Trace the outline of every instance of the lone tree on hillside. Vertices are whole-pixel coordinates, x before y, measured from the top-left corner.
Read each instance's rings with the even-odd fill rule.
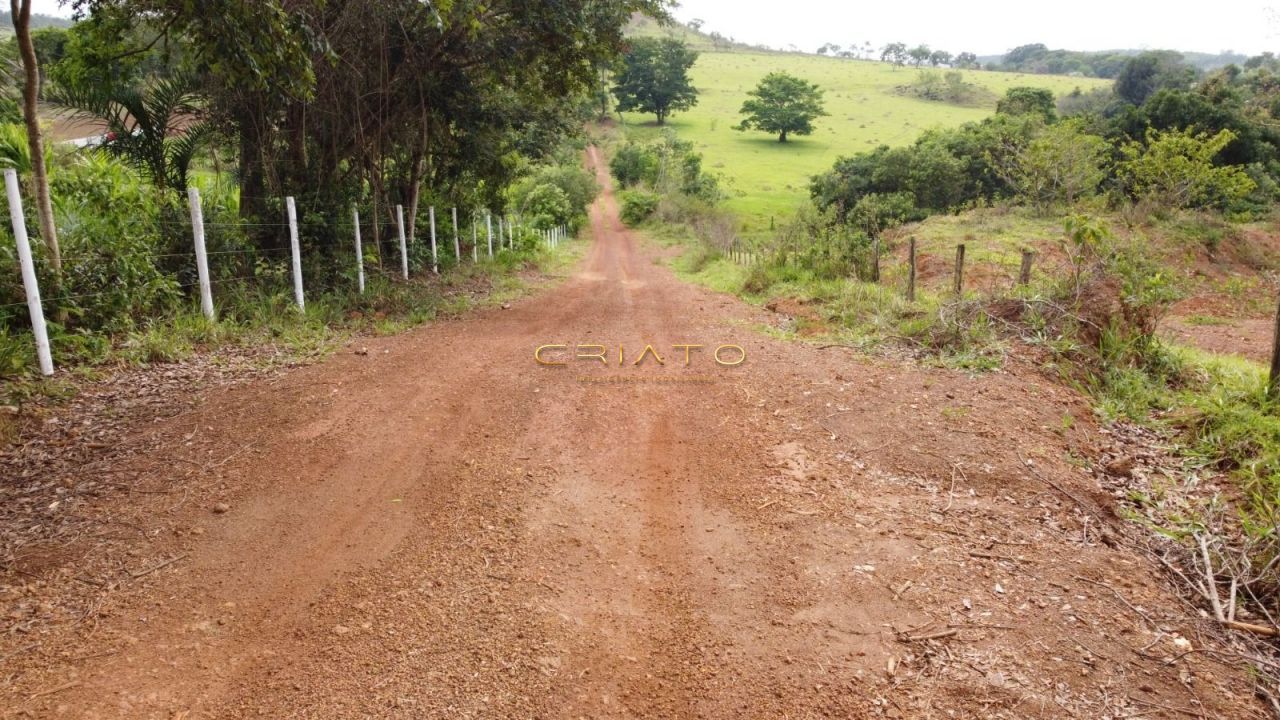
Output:
[[[810,135],[813,130],[813,121],[818,117],[828,115],[823,106],[823,92],[817,85],[783,72],[775,72],[767,75],[756,88],[748,93],[752,97],[743,103],[741,114],[748,116],[734,128],[741,131],[753,128],[778,135],[779,142],[786,143],[789,135]]]
[[[881,61],[892,63],[895,67],[904,65],[906,60],[910,58],[909,52],[906,45],[900,42],[888,43],[882,50],[881,55]]]
[[[689,109],[697,103],[697,91],[690,82],[688,73],[699,54],[689,49],[683,42],[672,38],[641,38],[635,40],[623,58],[613,91],[618,100],[618,111],[636,111],[655,114],[659,125],[664,125],[670,113]]]

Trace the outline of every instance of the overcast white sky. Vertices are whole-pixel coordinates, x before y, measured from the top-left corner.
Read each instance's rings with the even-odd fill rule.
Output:
[[[1131,0],[1079,0],[1048,2],[1029,0],[926,0],[875,2],[854,2],[844,0],[683,0],[674,14],[683,21],[698,17],[706,22],[705,30],[714,30],[741,41],[784,48],[792,43],[808,53],[828,41],[844,46],[870,41],[877,48],[889,42],[923,43],[952,52],[972,51],[980,55],[999,54],[1019,45],[1041,41],[1051,48],[1090,50],[1144,48],[1211,52],[1231,50],[1248,54],[1280,50],[1280,3],[1242,0],[1135,2]]]
[[[1029,0],[895,0],[874,3],[833,0],[683,0],[675,13],[680,20],[705,19],[707,28],[743,41],[785,47],[793,44],[809,53],[828,41],[844,46],[870,41],[877,48],[888,42],[923,43],[953,52],[970,51],[983,55],[1001,53],[1017,45],[1041,41],[1052,48],[1095,50],[1126,48],[1164,48],[1215,53],[1228,49],[1252,55],[1267,50],[1280,51],[1280,3],[1228,0],[1192,4],[1186,0],[1156,3],[1127,0],[1079,0],[1048,2]],[[70,15],[57,0],[34,0],[34,10],[48,14]]]

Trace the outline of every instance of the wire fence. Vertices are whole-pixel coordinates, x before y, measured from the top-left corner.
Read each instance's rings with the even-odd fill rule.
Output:
[[[917,286],[922,280],[951,279],[946,287],[953,295],[961,296],[968,291],[980,291],[992,294],[1000,294],[1029,284],[1037,264],[1046,267],[1052,258],[1038,258],[1039,253],[1030,246],[1017,247],[971,242],[956,243],[951,239],[906,237],[873,240],[861,257],[865,266],[862,279],[878,283],[892,281],[901,284],[903,295],[914,299]],[[742,233],[730,239],[727,246],[718,248],[734,263],[744,266],[773,264],[804,268],[812,265],[811,247],[775,233]]]
[[[348,229],[351,233],[352,245],[325,256],[347,262],[354,273],[357,293],[366,293],[366,270],[395,281],[409,281],[413,275],[425,272],[434,277],[467,263],[478,264],[492,261],[505,250],[511,251],[532,236],[538,245],[552,251],[571,235],[569,227],[563,225],[545,229],[528,227],[520,219],[486,210],[469,214],[469,232],[464,232],[456,208],[449,208],[449,223],[437,223],[436,208],[430,206],[427,225],[417,222],[410,231],[402,206],[396,205],[396,221],[361,220],[358,208],[352,208]],[[198,294],[202,313],[210,320],[216,320],[215,288],[257,280],[257,274],[246,274],[231,260],[289,260],[288,271],[297,310],[305,311],[304,247],[299,234],[309,230],[333,234],[335,227],[332,221],[299,220],[294,197],[264,198],[287,208],[287,220],[280,222],[204,222],[201,194],[194,186],[188,190],[189,221],[166,220],[133,222],[130,227],[164,227],[189,240],[192,249],[175,252],[144,252],[137,255],[156,263],[163,261],[187,268],[187,279],[193,265],[195,278],[175,283],[163,283],[166,290]],[[45,306],[64,307],[69,303],[120,294],[120,289],[42,297],[28,235],[17,171],[4,170],[6,192],[26,301],[0,304],[0,311],[14,311],[24,306],[28,309],[39,368],[45,377],[55,373],[45,315]],[[206,236],[207,229],[276,230],[288,239],[278,247],[207,249]],[[362,240],[365,229],[374,230],[376,260],[370,263]],[[400,273],[388,272],[382,265],[398,258]],[[383,228],[391,237],[388,250]],[[422,256],[420,261],[411,262],[411,254]]]

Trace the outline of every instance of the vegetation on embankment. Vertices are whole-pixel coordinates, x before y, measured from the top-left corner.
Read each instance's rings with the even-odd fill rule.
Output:
[[[0,165],[17,170],[56,367],[67,369],[111,363],[163,361],[216,342],[286,339],[306,346],[349,328],[418,321],[487,287],[509,288],[511,274],[542,260],[544,231],[579,226],[597,189],[581,166],[582,132],[601,75],[623,49],[621,30],[635,12],[663,15],[666,5],[656,0],[623,0],[584,12],[584,0],[549,5],[521,3],[431,5],[409,0],[225,3],[216,33],[207,24],[208,7],[126,0],[85,4],[85,17],[68,27],[35,31],[39,107],[26,101],[23,73],[0,77]],[[35,349],[11,223],[0,223],[0,382],[32,373]],[[201,318],[189,189],[199,189],[216,321]],[[55,120],[97,135],[76,146],[46,144],[42,154],[22,120]],[[306,312],[295,307],[287,197],[294,202]],[[13,40],[0,42],[0,59],[19,56]],[[367,291],[357,290],[357,267],[365,267]],[[546,27],[573,41],[548,41]],[[356,257],[357,228],[364,246]]]
[[[1162,340],[1159,323],[1181,297],[1225,294],[1232,285],[1249,286],[1271,299],[1280,256],[1275,245],[1280,142],[1273,125],[1275,63],[1263,62],[1248,73],[1230,69],[1202,78],[1194,86],[1163,87],[1157,73],[1139,97],[1056,98],[1031,87],[1006,93],[997,116],[952,129],[935,129],[902,148],[885,147],[845,157],[807,186],[814,203],[793,205],[794,217],[765,234],[732,212],[734,205],[701,198],[666,180],[643,187],[654,210],[636,221],[656,237],[688,244],[675,268],[692,279],[775,307],[792,318],[798,335],[821,334],[848,345],[910,353],[921,360],[974,370],[994,367],[1014,353],[1094,396],[1101,419],[1143,422],[1167,432],[1188,462],[1187,476],[1168,487],[1135,489],[1129,499],[1130,510],[1210,563],[1210,587],[1247,605],[1255,617],[1280,618],[1280,538],[1280,404],[1267,396],[1265,370],[1246,360],[1212,355]],[[915,298],[907,299],[907,247],[913,238],[917,249]],[[957,244],[965,244],[965,277],[960,293],[953,286]],[[671,157],[656,149],[690,139],[677,124],[675,138],[651,143],[657,158]],[[1029,282],[1018,282],[1024,250],[1034,254]],[[716,168],[717,157],[709,153],[698,161]],[[629,139],[651,140],[652,134],[628,132]]]

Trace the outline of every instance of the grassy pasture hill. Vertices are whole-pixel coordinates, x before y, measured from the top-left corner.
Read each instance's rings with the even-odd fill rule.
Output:
[[[729,197],[725,206],[741,218],[746,232],[768,231],[773,217],[780,224],[806,196],[811,176],[826,171],[839,156],[869,150],[884,143],[891,146],[911,144],[926,129],[980,120],[995,112],[995,101],[1011,86],[1045,87],[1058,95],[1108,85],[1111,81],[1086,78],[984,71],[963,71],[964,81],[986,91],[981,95],[989,100],[978,106],[925,100],[905,94],[900,88],[911,85],[920,78],[921,70],[884,63],[796,53],[771,52],[719,42],[681,26],[668,29],[649,23],[632,25],[635,35],[680,37],[701,54],[690,75],[700,94],[694,109],[674,115],[667,123],[683,139],[693,142],[709,170],[721,174]],[[824,91],[828,117],[819,118],[812,136],[792,137],[785,145],[766,133],[735,131],[741,105],[761,78],[772,71],[784,71],[818,84]],[[653,117],[628,112],[622,116],[630,138],[642,139],[659,131]]]

